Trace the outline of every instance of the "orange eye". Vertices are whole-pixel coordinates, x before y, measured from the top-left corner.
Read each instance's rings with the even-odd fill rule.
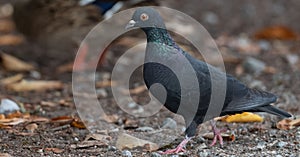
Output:
[[[142,14],[141,14],[140,18],[143,22],[144,21],[148,20],[149,16],[145,13],[144,13]]]

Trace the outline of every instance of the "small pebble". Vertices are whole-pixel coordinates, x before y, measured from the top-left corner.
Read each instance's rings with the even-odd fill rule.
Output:
[[[122,151],[122,156],[127,157],[132,157],[132,153],[130,151],[126,150]]]
[[[260,43],[258,43],[261,49],[266,51],[270,49],[270,47],[271,47],[269,42],[267,41],[262,41],[264,40],[260,41],[258,42]]]
[[[105,89],[101,88],[102,89],[97,89],[96,91],[98,96],[99,95],[101,97],[107,97],[108,95],[107,91]]]
[[[0,109],[0,114],[9,113],[15,111],[19,111],[20,109],[18,105],[13,101],[9,99],[3,99],[1,100]]]
[[[265,142],[259,142],[256,147],[256,148],[261,150],[265,148]]]
[[[155,130],[151,127],[144,126],[146,127],[140,127],[136,129],[136,131],[147,132],[153,131]]]
[[[207,148],[207,145],[204,143],[201,144],[201,145],[197,147],[199,150]]]
[[[38,149],[37,152],[39,153],[43,153],[43,149]]]
[[[248,57],[243,63],[243,65],[245,69],[246,70],[250,72],[253,72],[258,75],[263,71],[266,67],[265,63],[259,60],[252,57]]]
[[[138,105],[134,102],[129,102],[131,103],[128,103],[127,107],[128,105],[128,108],[134,108]]]
[[[208,157],[210,154],[209,153],[205,151],[206,152],[200,152],[197,154],[201,157]]]
[[[219,20],[218,16],[213,12],[208,12],[204,14],[204,20],[210,24],[214,25],[217,24],[218,24]]]
[[[171,118],[166,118],[163,122],[162,128],[167,129],[176,129],[177,127],[177,122]]]
[[[277,147],[281,148],[286,146],[287,144],[287,142],[286,142],[281,141],[277,143]]]
[[[37,79],[41,79],[41,74],[37,71],[30,71],[30,76],[33,78]]]
[[[116,151],[118,149],[114,146],[108,146],[108,151]]]
[[[162,155],[160,155],[160,154],[156,152],[152,152],[150,156],[153,157],[162,157]]]

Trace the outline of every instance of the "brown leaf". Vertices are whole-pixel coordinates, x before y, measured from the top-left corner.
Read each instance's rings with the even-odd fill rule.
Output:
[[[0,157],[12,157],[10,154],[6,153],[0,153]]]
[[[4,35],[0,36],[0,46],[4,46],[11,45],[13,46],[18,45],[24,42],[24,38],[22,36],[16,35],[6,34],[8,35]]]
[[[48,90],[59,89],[63,88],[63,84],[59,81],[30,81],[22,80],[22,81],[18,83],[10,84],[6,87],[9,89],[18,92],[35,91],[43,91]]]
[[[267,66],[264,70],[265,73],[271,74],[275,74],[277,72],[276,68],[269,66]]]
[[[0,114],[0,119],[5,119],[5,115],[4,114]]]
[[[39,126],[35,123],[31,123],[33,124],[29,124],[25,127],[29,132],[33,133],[38,127]]]
[[[22,74],[18,74],[16,75],[2,79],[0,80],[0,84],[5,85],[7,85],[18,82],[22,80],[24,76]]]
[[[257,39],[274,40],[274,39],[285,40],[296,40],[298,37],[297,33],[296,33],[288,27],[280,25],[276,25],[274,26],[270,26],[262,29],[258,31],[254,34],[254,37]]]
[[[82,121],[78,119],[74,119],[71,124],[71,126],[81,129],[86,129],[86,127]]]
[[[131,89],[130,88],[129,93],[128,92],[128,90],[126,90],[122,91],[124,94],[129,94],[130,93],[131,94],[138,94],[143,92],[148,89],[147,88],[145,85],[142,85],[137,87],[133,89]]]
[[[0,32],[7,33],[12,32],[15,28],[15,27],[14,23],[10,20],[0,20]]]
[[[30,116],[28,119],[29,122],[49,122],[50,120],[48,118],[36,116]]]
[[[19,112],[21,111],[15,111],[17,112],[10,113],[6,115],[7,120],[8,119],[17,118],[22,118],[23,117],[23,113]]]
[[[100,88],[111,87],[115,86],[118,84],[114,81],[107,80],[105,81],[96,82],[96,88]]]
[[[60,66],[56,69],[57,73],[59,73],[72,72],[73,70],[73,62],[71,63],[67,63]]]
[[[73,120],[73,118],[68,116],[60,116],[58,117],[53,118],[52,117],[51,122],[64,123],[71,123]]]
[[[26,122],[26,120],[22,118],[13,118],[11,119],[2,119],[0,120],[0,124],[5,125],[16,125]]]
[[[125,122],[124,128],[128,128],[132,129],[133,128],[138,128],[138,121],[130,119],[126,119]]]
[[[45,151],[51,151],[55,153],[59,154],[63,152],[64,152],[64,150],[59,148],[45,148]]]
[[[40,103],[42,106],[53,107],[57,106],[58,104],[53,102],[45,101],[41,101],[41,103]]]
[[[278,122],[276,126],[277,126],[278,129],[286,130],[290,130],[296,127],[300,126],[300,118],[292,120],[290,119],[284,119]]]
[[[106,115],[102,116],[102,120],[103,118],[106,122],[111,123],[116,123],[117,122],[119,118],[118,115],[114,114],[112,115]]]
[[[10,55],[3,53],[1,53],[0,56],[2,59],[2,63],[4,68],[9,71],[20,71],[18,72],[26,71],[30,71],[35,69],[36,68],[32,65],[20,60],[20,59],[14,57]]]

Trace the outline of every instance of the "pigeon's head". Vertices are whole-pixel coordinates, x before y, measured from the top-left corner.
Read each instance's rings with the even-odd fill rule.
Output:
[[[133,28],[135,27],[143,29],[143,30],[151,28],[165,28],[164,22],[159,13],[155,10],[149,7],[141,7],[137,9],[136,10],[133,15],[131,20],[129,22],[125,28],[126,29]]]

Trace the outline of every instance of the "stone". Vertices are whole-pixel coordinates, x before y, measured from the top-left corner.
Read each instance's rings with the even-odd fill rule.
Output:
[[[162,128],[165,129],[176,129],[177,127],[177,122],[171,118],[166,118],[163,122]]]
[[[19,111],[20,109],[20,107],[13,101],[9,99],[3,99],[1,100],[0,109],[0,114],[9,113],[13,112],[14,111]]]
[[[120,150],[122,150],[126,148],[131,149],[138,147],[144,147],[145,149],[149,149],[146,151],[154,151],[158,149],[160,147],[157,144],[150,141],[148,141],[141,139],[135,137],[125,133],[121,133],[118,138],[116,143],[116,147]]]
[[[130,151],[126,150],[122,151],[122,156],[125,157],[132,157],[132,153]]]

